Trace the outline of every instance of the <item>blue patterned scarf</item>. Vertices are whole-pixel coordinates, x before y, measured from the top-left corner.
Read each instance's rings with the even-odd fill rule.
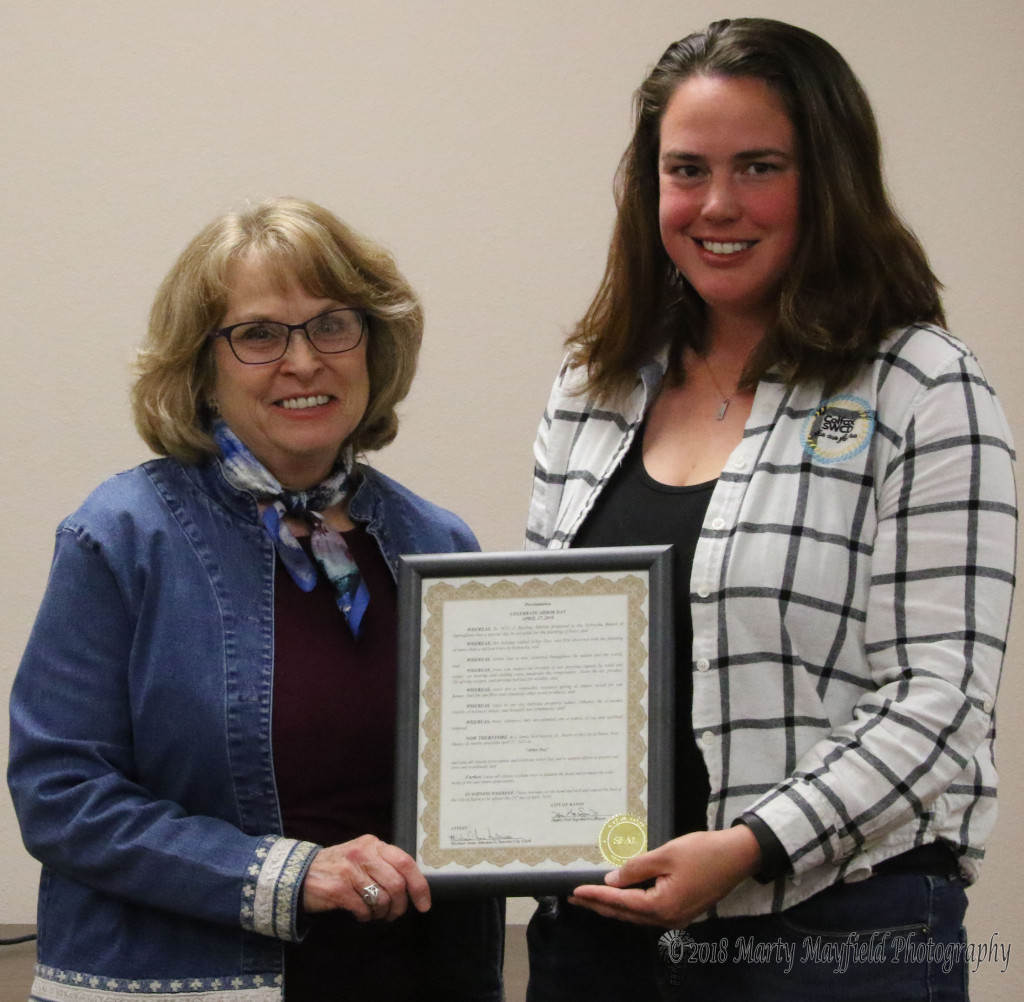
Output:
[[[222,420],[217,419],[211,432],[222,452],[221,467],[228,482],[237,488],[253,493],[259,501],[263,526],[272,540],[281,561],[298,587],[305,592],[313,591],[317,578],[317,570],[287,525],[286,516],[307,522],[311,531],[311,549],[316,560],[334,586],[338,607],[344,615],[354,636],[358,636],[361,622],[369,601],[368,590],[341,534],[326,523],[321,514],[324,510],[346,499],[351,492],[354,461],[351,455],[323,482],[306,491],[288,491],[281,485]]]

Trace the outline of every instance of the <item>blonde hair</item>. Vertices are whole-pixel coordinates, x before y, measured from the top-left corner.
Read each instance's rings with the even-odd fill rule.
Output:
[[[147,335],[139,354],[131,401],[137,431],[154,451],[192,464],[220,451],[209,433],[214,366],[208,334],[216,328],[225,314],[234,264],[256,254],[272,280],[285,287],[294,280],[311,296],[335,299],[367,312],[367,362],[370,384],[369,404],[360,422],[345,444],[360,453],[384,447],[396,436],[398,421],[395,407],[408,393],[415,371],[423,326],[423,312],[418,298],[386,250],[351,229],[326,209],[312,202],[288,197],[274,199],[217,218],[190,242],[162,282],[151,309]]]

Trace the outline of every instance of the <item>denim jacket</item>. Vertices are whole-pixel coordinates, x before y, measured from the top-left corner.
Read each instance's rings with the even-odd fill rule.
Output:
[[[38,964],[33,999],[176,998],[191,992],[216,992],[219,999],[265,1002],[282,998],[283,941],[296,940],[300,885],[317,846],[282,837],[271,747],[275,551],[259,520],[255,498],[227,484],[216,462],[187,467],[174,460],[156,460],[108,480],[59,526],[51,577],[12,691],[9,782],[27,850],[43,863],[39,900]],[[372,469],[365,468],[349,507],[350,518],[365,525],[394,571],[399,553],[478,549],[474,536],[460,520]]]

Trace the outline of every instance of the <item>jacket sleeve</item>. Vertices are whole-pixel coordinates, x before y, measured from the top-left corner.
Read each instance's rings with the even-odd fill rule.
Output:
[[[566,421],[563,411],[566,397],[565,382],[573,374],[569,362],[565,361],[552,388],[547,405],[541,419],[534,445],[534,462],[533,483],[528,513],[524,549],[542,549],[548,547],[552,540],[564,486],[568,456],[558,457],[552,455],[553,433],[562,430],[555,424]]]
[[[56,551],[45,595],[13,688],[11,700],[11,740],[8,779],[26,847],[44,866],[101,893],[211,922],[242,925],[246,929],[282,939],[295,939],[300,886],[317,846],[269,834],[248,835],[226,819],[188,811],[172,799],[158,797],[144,784],[137,747],[147,740],[139,733],[135,710],[140,688],[130,669],[134,647],[147,643],[145,620],[129,611],[123,580],[114,573],[100,546],[81,530],[64,527],[58,531]],[[188,722],[170,720],[167,727],[185,730]]]
[[[876,470],[877,535],[873,541],[865,639],[867,665],[875,687],[859,699],[850,722],[838,727],[802,757],[794,774],[750,808],[782,841],[797,875],[827,861],[840,861],[915,818],[926,820],[938,798],[962,799],[966,826],[978,800],[991,802],[995,794],[995,771],[992,758],[993,716],[1014,585],[1016,510],[1010,434],[1004,416],[974,357],[965,352],[935,375],[923,379],[915,400],[889,401],[889,414],[879,413],[879,432],[893,440],[886,468]]]

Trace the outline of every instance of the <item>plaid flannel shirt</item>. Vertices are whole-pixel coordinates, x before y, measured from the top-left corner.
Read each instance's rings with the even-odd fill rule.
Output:
[[[793,872],[770,886],[747,879],[715,908],[718,915],[758,914],[789,907],[835,881],[868,876],[872,865],[921,844],[942,840],[959,853],[964,876],[972,881],[995,817],[994,709],[1014,584],[1016,514],[1011,437],[1003,413],[973,354],[947,332],[921,326],[892,333],[853,382],[827,400],[811,384],[789,388],[769,374],[758,387],[742,440],[729,458],[714,489],[694,558],[689,597],[693,620],[693,729],[710,775],[709,828],[722,829],[750,811],[770,827],[788,853]],[[643,368],[633,391],[619,406],[599,407],[580,394],[584,374],[566,366],[558,377],[538,434],[527,543],[529,547],[567,547],[628,448],[661,384],[665,354]]]

